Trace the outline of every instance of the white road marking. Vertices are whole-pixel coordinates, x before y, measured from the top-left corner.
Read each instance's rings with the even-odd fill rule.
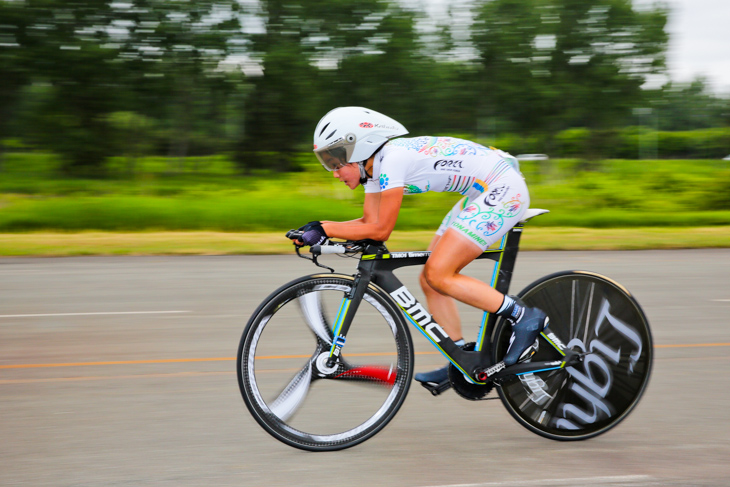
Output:
[[[714,299],[711,301],[722,302],[730,302],[730,299]]]
[[[76,313],[59,313],[37,314],[26,314],[4,315],[0,315],[0,318],[12,318],[35,317],[47,317],[70,316],[80,316],[103,315],[121,315],[144,314],[166,314],[185,313],[189,313],[192,311],[128,311],[126,312],[98,312]]]
[[[629,475],[625,476],[611,476],[578,478],[554,479],[521,480],[499,482],[495,482],[468,484],[453,484],[433,485],[427,487],[523,487],[561,485],[575,485],[580,486],[602,484],[616,484],[629,483],[635,486],[637,482],[646,482],[652,480],[651,476],[643,475]]]

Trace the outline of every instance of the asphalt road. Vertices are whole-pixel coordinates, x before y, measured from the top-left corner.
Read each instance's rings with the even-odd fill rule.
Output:
[[[580,486],[730,486],[730,249],[620,252],[525,252],[520,256],[513,282],[513,292],[545,274],[569,268],[592,270],[613,277],[630,289],[641,303],[652,325],[656,349],[653,376],[641,403],[625,421],[605,435],[583,442],[562,443],[540,438],[518,425],[498,401],[468,402],[451,393],[435,398],[415,385],[398,415],[380,434],[353,449],[330,453],[310,453],[293,449],[269,437],[248,414],[238,391],[234,358],[242,330],[254,307],[276,287],[316,268],[292,256],[150,257],[35,259],[0,259],[0,486],[165,486],[310,486],[327,484],[363,486]],[[475,333],[480,314],[462,307],[466,333]],[[438,355],[417,355],[417,371],[442,364]],[[398,273],[418,298],[415,268]],[[489,271],[483,260],[467,268],[469,274],[485,277]],[[352,272],[356,261],[331,258],[339,271]],[[413,332],[417,352],[432,350],[423,337]]]

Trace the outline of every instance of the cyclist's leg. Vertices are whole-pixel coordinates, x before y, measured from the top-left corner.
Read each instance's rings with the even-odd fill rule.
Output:
[[[461,270],[483,252],[483,248],[450,227],[439,240],[426,264],[422,275],[430,287],[436,292],[478,308],[491,312],[496,312],[503,302],[503,295],[487,284],[477,279],[461,274]]]
[[[430,286],[422,272],[419,277],[419,281],[427,302],[429,310],[436,321],[457,344],[463,343],[463,337],[460,318],[456,302],[454,299],[437,291]],[[466,196],[457,202],[445,217],[429,245],[427,250],[431,251],[435,248],[444,232],[448,227],[452,219],[461,212],[466,202]],[[425,384],[430,383],[435,384],[448,383],[448,362],[446,365],[434,370],[415,374],[415,380]]]
[[[460,271],[487,248],[500,239],[521,219],[529,204],[529,194],[522,178],[517,172],[510,172],[501,179],[493,182],[493,186],[475,198],[452,222],[435,247],[424,269],[424,276],[429,285],[437,291],[470,305],[492,313],[497,313],[513,322],[513,346],[506,352],[505,363],[510,366],[519,359],[521,353],[529,347],[547,323],[547,317],[542,311],[525,307],[519,300],[508,298],[485,283],[469,276],[462,275]]]
[[[456,341],[463,338],[461,328],[461,323],[456,303],[454,299],[437,291],[428,284],[423,272],[419,275],[419,282],[426,298],[429,310],[436,321],[446,332],[452,340]],[[448,228],[451,222],[463,209],[468,199],[465,197],[458,201],[445,217],[429,245],[427,250],[433,251],[444,233]]]
[[[438,231],[446,230],[440,238],[424,268],[423,274],[427,282],[434,290],[470,305],[491,312],[498,311],[504,300],[503,295],[482,281],[460,274],[461,270],[494,243],[498,241],[515,225],[520,221],[529,205],[529,194],[521,174],[515,171],[508,171],[500,179],[490,182],[490,186],[483,192],[470,199],[464,198],[446,217]]]

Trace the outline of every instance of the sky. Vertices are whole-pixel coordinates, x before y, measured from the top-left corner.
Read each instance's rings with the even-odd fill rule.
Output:
[[[671,80],[677,82],[689,82],[700,76],[707,78],[709,89],[718,94],[730,95],[730,0],[662,0],[670,9],[669,21],[666,29],[670,36],[667,58],[668,73]],[[452,12],[456,4],[463,4],[465,0],[421,0],[427,7],[431,14],[437,16],[445,11],[447,5],[452,4]],[[655,5],[655,0],[633,0],[638,8]]]
[[[700,75],[707,77],[711,88],[718,93],[730,94],[730,0],[666,0],[671,10],[667,31],[670,35],[667,63],[671,79],[675,81],[690,81]]]

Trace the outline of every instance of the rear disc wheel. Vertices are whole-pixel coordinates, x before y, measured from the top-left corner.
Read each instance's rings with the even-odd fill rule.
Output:
[[[550,319],[549,326],[543,333],[573,351],[585,354],[581,363],[571,367],[521,375],[503,382],[498,392],[506,408],[519,423],[536,434],[556,440],[583,440],[604,433],[624,419],[637,404],[648,383],[653,359],[653,344],[648,322],[639,304],[623,286],[601,275],[582,271],[566,271],[544,277],[525,288],[519,295],[528,306],[538,307],[547,313]],[[495,359],[503,357],[509,345],[511,327],[503,320],[496,326],[493,338]],[[562,356],[542,334],[538,340],[537,352],[528,360],[535,361],[561,360]]]

